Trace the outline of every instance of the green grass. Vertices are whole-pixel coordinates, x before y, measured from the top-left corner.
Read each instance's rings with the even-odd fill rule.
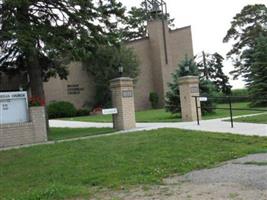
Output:
[[[261,111],[245,110],[233,110],[236,109],[254,109],[249,107],[249,103],[243,102],[241,103],[234,103],[232,104],[233,112],[233,116],[237,116],[250,114],[254,114],[263,112],[265,111]],[[217,104],[217,108],[228,108],[225,110],[219,110],[219,109],[215,111],[215,113],[208,114],[207,116],[204,116],[204,119],[210,119],[219,118],[230,117],[229,108],[229,104]],[[266,110],[266,108],[258,108],[256,109],[261,109]]]
[[[157,110],[152,110],[142,111],[136,112],[136,121],[139,122],[177,122],[181,121],[181,120],[180,116],[174,115],[165,111],[164,109],[155,109]],[[110,115],[98,115],[94,116],[77,117],[73,118],[66,118],[63,120],[73,121],[92,122],[112,122],[112,116]]]
[[[136,112],[136,121],[139,122],[180,122],[181,120],[180,115],[171,115],[173,114],[167,112],[163,109],[160,109],[156,110],[151,110]],[[97,116],[87,116],[83,117],[67,118],[63,120],[73,121],[92,122],[112,122],[112,116],[108,115],[99,115]],[[220,118],[229,117],[229,105],[227,104],[218,104],[217,107],[220,108],[226,108],[226,110],[217,110],[213,113],[203,117],[203,119],[209,119]],[[259,111],[255,111],[243,110],[242,111],[238,110],[234,110],[233,113],[234,117],[235,116],[250,114],[259,113]],[[249,108],[249,103],[233,103],[233,109],[236,108],[240,109]]]
[[[261,114],[263,115],[259,115],[247,117],[243,117],[235,119],[234,121],[239,122],[254,123],[267,124],[267,114]]]
[[[4,152],[0,152],[0,199],[41,200],[75,199],[81,197],[88,196],[94,187],[108,187],[113,189],[141,185],[157,184],[161,183],[162,178],[175,174],[183,174],[198,169],[211,167],[221,162],[243,156],[251,153],[267,151],[267,139],[258,137],[250,137],[227,134],[220,134],[189,131],[174,129],[161,129],[158,130],[106,137],[51,145],[38,146],[22,149],[12,150]]]
[[[50,141],[53,140],[59,140],[75,138],[80,137],[91,136],[105,134],[110,133],[115,131],[114,129],[108,128],[50,128],[49,135],[48,133],[48,138]]]

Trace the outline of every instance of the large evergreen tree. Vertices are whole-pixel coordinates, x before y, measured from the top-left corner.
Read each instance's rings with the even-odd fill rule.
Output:
[[[228,54],[229,57],[232,57],[234,63],[235,69],[232,73],[234,76],[236,78],[241,75],[247,80],[249,75],[251,74],[252,59],[251,57],[254,46],[255,48],[257,38],[261,35],[267,35],[267,9],[266,5],[262,4],[257,4],[253,5],[249,5],[244,7],[241,12],[236,15],[231,23],[231,26],[226,35],[223,42],[228,42],[232,41],[234,42],[233,46],[231,50]]]
[[[178,64],[178,68],[177,69],[172,75],[172,82],[168,83],[169,89],[170,90],[166,93],[165,106],[166,111],[171,113],[174,114],[180,113],[181,109],[180,98],[179,86],[178,82],[180,77],[189,76],[199,76],[200,78],[200,82],[199,87],[200,91],[200,95],[211,97],[213,97],[217,95],[216,88],[215,84],[211,81],[210,80],[206,80],[202,77],[200,77],[200,73],[197,65],[193,58],[188,58],[186,55],[184,59]],[[201,102],[202,114],[205,115],[205,114],[213,112],[215,106],[214,100],[213,100],[209,98],[207,102]]]
[[[186,56],[178,65],[178,67],[174,73],[172,75],[172,82],[168,83],[169,90],[166,94],[165,103],[165,108],[167,112],[172,112],[170,113],[175,114],[180,113],[181,109],[180,101],[180,97],[178,81],[180,77],[192,75],[190,76],[198,76],[199,73],[198,72],[197,66],[193,59],[191,57],[191,59]]]
[[[251,67],[251,72],[249,76],[248,77],[248,85],[249,93],[251,94],[252,98],[252,105],[255,106],[267,106],[267,37],[260,36],[256,41],[256,45],[251,56],[253,61]]]
[[[224,65],[223,64],[224,58],[218,53],[217,52],[213,54],[207,54],[204,52],[202,52],[202,55],[198,57],[199,62],[198,60],[197,64],[200,74],[200,79],[203,80],[208,80],[214,83],[215,87],[218,92],[222,92],[223,94],[228,95],[231,93],[231,86],[229,82],[229,77],[224,74],[223,69]]]
[[[115,18],[118,20],[123,17],[125,10],[122,5],[115,0],[100,0],[96,1],[90,0],[83,1],[79,0],[60,0],[56,1],[36,0],[22,0],[18,1],[12,0],[0,0],[0,71],[13,75],[17,73],[25,73],[29,75],[31,92],[33,96],[38,96],[44,99],[43,81],[52,76],[58,75],[62,78],[67,78],[67,71],[66,64],[71,60],[79,60],[85,57],[89,58],[99,45],[116,43],[118,41],[115,34],[109,31],[115,24],[110,22]]]

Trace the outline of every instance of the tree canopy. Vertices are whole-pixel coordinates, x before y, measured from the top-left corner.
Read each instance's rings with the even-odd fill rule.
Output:
[[[228,76],[224,74],[223,69],[224,65],[223,64],[224,58],[220,54],[216,52],[212,54],[207,54],[204,52],[202,52],[202,55],[197,57],[198,59],[197,64],[199,71],[201,80],[208,80],[214,83],[215,86],[217,91],[222,93],[228,95],[231,93],[231,86],[229,82],[229,78]]]
[[[96,92],[94,102],[90,102],[92,107],[106,107],[111,106],[111,93],[109,88],[110,80],[120,76],[118,67],[123,67],[123,71],[122,75],[136,79],[139,71],[139,63],[138,59],[133,50],[124,46],[119,47],[111,46],[100,46],[93,55],[95,56],[84,61],[84,65],[90,75],[93,75],[94,79]]]
[[[246,6],[242,9],[240,13],[236,14],[231,23],[231,26],[226,35],[223,41],[226,42],[233,42],[233,46],[231,50],[227,55],[232,58],[234,63],[235,68],[232,72],[235,78],[239,77],[241,74],[246,80],[251,71],[252,60],[251,59],[251,51],[254,46],[255,48],[257,38],[261,35],[267,35],[267,9],[266,5],[262,4],[256,4],[254,5],[250,5]]]
[[[16,73],[26,73],[29,75],[31,91],[33,96],[39,96],[44,98],[43,86],[42,82],[52,76],[58,75],[62,78],[66,78],[68,74],[66,64],[71,60],[79,60],[85,57],[90,57],[99,45],[113,44],[118,42],[115,34],[110,32],[110,28],[114,27],[113,18],[119,20],[124,18],[125,9],[122,4],[114,0],[100,0],[96,1],[90,0],[85,1],[75,0],[60,0],[56,1],[38,0],[0,0],[0,71],[13,75]]]
[[[170,26],[174,26],[173,21],[174,23],[174,19],[170,17],[169,13],[165,14],[161,13],[156,16],[153,16],[146,8],[145,2],[142,2],[140,6],[138,7],[132,7],[128,13],[127,12],[127,17],[123,20],[121,22],[123,26],[121,27],[124,27],[120,29],[121,37],[124,41],[128,41],[145,37],[148,35],[147,28],[147,22],[152,19],[154,19],[157,17],[157,19],[164,19],[168,21],[168,25]]]
[[[248,85],[249,93],[251,94],[252,98],[252,105],[255,106],[267,106],[267,37],[266,37],[261,36],[257,39],[255,48],[253,50],[252,56],[253,62],[251,66],[251,72],[249,76],[248,77]]]

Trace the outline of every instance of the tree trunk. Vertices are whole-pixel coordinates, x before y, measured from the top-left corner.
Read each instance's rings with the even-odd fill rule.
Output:
[[[45,96],[43,86],[42,71],[38,58],[38,54],[36,50],[32,50],[30,55],[29,56],[29,62],[28,71],[30,80],[31,96],[38,97],[39,97],[43,100],[45,100]]]
[[[29,61],[28,72],[30,80],[30,84],[31,94],[32,97],[38,97],[42,99],[45,103],[45,97],[43,85],[42,71],[38,58],[38,54],[36,49],[33,49],[30,54],[29,57]],[[47,131],[49,131],[49,123],[48,118],[47,109],[45,106],[46,119],[46,123]]]

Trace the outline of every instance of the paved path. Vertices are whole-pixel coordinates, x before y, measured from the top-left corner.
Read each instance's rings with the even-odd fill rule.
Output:
[[[228,118],[223,118],[221,119],[205,120],[201,121],[199,126],[196,122],[181,122],[173,123],[175,122],[169,123],[137,123],[137,128],[125,132],[139,131],[146,130],[150,130],[162,128],[176,128],[190,130],[196,130],[213,132],[228,133],[232,133],[234,134],[263,136],[267,136],[267,124],[240,123],[234,122],[234,128],[231,128],[230,122],[222,121]],[[80,128],[99,127],[97,128],[106,127],[112,127],[112,123],[103,123],[81,122],[67,121],[59,120],[50,120],[49,124],[52,127],[61,127],[76,128]],[[248,116],[253,116],[251,115],[245,115]]]
[[[99,194],[99,198],[94,198],[97,199],[110,200],[110,199],[133,200],[153,200],[157,199],[172,200],[236,200],[267,200],[267,154],[254,154],[256,155],[251,155],[224,163],[218,167],[210,169],[205,169],[191,172],[183,176],[175,176],[165,179],[161,185],[153,186],[145,189],[141,187],[131,189],[128,191],[118,191],[114,192],[108,191]]]

